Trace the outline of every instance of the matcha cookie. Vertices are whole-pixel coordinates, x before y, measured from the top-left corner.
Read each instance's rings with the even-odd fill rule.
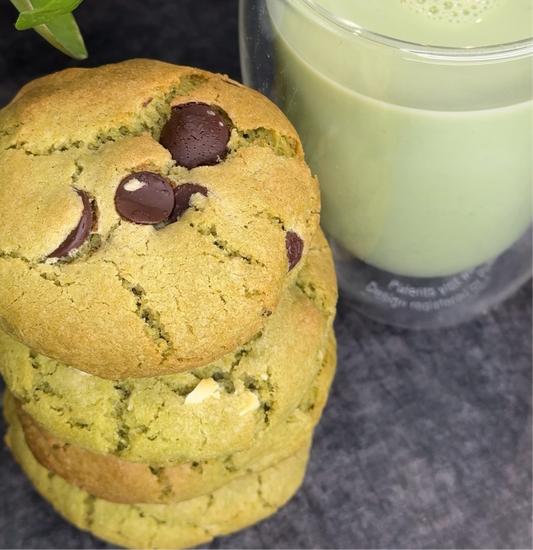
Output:
[[[291,456],[301,448],[310,446],[313,430],[321,415],[335,370],[335,340],[331,338],[324,365],[311,389],[297,408],[286,421],[269,431],[250,448],[232,455],[207,461],[172,465],[132,463],[120,459],[112,455],[101,455],[64,442],[52,435],[42,427],[17,404],[17,413],[23,427],[26,441],[35,458],[48,470],[60,476],[65,480],[99,498],[117,503],[169,503],[182,501],[212,492],[236,478],[250,473],[264,470]],[[6,393],[6,400],[14,400],[10,393]]]
[[[23,409],[55,436],[64,441],[101,454],[110,454],[132,462],[154,463],[203,461],[236,453],[252,446],[261,435],[288,418],[305,396],[323,365],[328,344],[331,338],[336,295],[335,279],[330,251],[322,234],[318,233],[297,278],[285,291],[278,307],[260,333],[247,343],[217,361],[189,372],[160,377],[111,381],[90,375],[38,354],[0,332],[0,370],[13,394],[22,402]]]
[[[94,69],[69,69],[29,83],[0,114],[0,317],[0,328],[35,351],[89,373],[108,379],[145,377],[182,372],[224,356],[257,334],[277,307],[284,288],[296,280],[318,226],[319,200],[318,186],[305,163],[298,135],[279,110],[263,96],[220,75],[148,60],[135,60]]]
[[[16,415],[7,410],[10,426],[6,440],[16,458],[38,491],[60,514],[79,528],[89,531],[100,538],[121,546],[132,548],[186,548],[210,541],[213,537],[230,533],[250,525],[267,517],[288,501],[297,490],[303,479],[308,457],[308,449],[303,449],[275,466],[258,473],[242,476],[210,494],[175,504],[118,504],[99,499],[81,490],[48,471],[38,463],[27,446],[21,426]]]

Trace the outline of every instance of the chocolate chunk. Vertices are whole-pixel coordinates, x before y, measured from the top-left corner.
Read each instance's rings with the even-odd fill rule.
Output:
[[[81,246],[87,238],[92,228],[94,220],[94,212],[88,195],[83,191],[77,190],[77,192],[81,197],[83,205],[83,209],[80,221],[75,229],[73,229],[62,244],[47,257],[51,258],[61,258],[67,256],[69,252]]]
[[[286,235],[286,244],[287,254],[289,265],[289,271],[291,271],[298,263],[301,259],[304,247],[304,241],[294,232],[288,231]]]
[[[166,219],[174,209],[174,194],[171,186],[166,179],[155,173],[143,171],[135,173],[127,177],[122,181],[117,189],[115,197],[115,205],[118,212],[123,218],[134,223],[146,225],[154,225]]]
[[[173,108],[170,118],[164,126],[161,134],[160,143],[169,150],[174,160],[180,165],[189,169],[206,165],[214,165],[222,161],[227,156],[227,146],[230,136],[230,131],[226,122],[221,115],[210,106],[202,103],[189,103]]]
[[[174,190],[175,206],[169,218],[169,223],[175,223],[190,206],[190,200],[193,194],[199,193],[207,197],[208,192],[206,188],[197,184],[188,183],[177,186]]]

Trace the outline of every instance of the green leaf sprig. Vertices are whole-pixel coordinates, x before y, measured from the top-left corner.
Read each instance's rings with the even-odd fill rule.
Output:
[[[21,12],[16,22],[15,26],[17,30],[26,30],[48,22],[56,17],[70,13],[81,4],[82,0],[52,0],[42,7]]]
[[[55,47],[64,53],[76,59],[86,59],[88,55],[83,39],[77,24],[71,12],[79,6],[83,0],[10,0],[20,13],[15,26],[19,30],[24,30],[32,28]]]

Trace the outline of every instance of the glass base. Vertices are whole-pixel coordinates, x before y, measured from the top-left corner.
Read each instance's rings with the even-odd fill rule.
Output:
[[[355,309],[363,315],[379,322],[399,327],[414,329],[435,328],[450,326],[466,321],[500,303],[514,293],[532,276],[532,234],[530,229],[509,249],[494,260],[452,276],[435,278],[417,278],[396,275],[371,266],[356,258],[328,235],[328,240],[333,251],[340,291],[352,299]]]

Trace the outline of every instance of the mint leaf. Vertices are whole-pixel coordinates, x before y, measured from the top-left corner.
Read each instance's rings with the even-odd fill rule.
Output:
[[[56,17],[68,14],[80,5],[83,0],[52,0],[47,2],[44,6],[38,8],[22,11],[19,16],[15,25],[18,30],[26,30],[48,22]]]
[[[47,25],[40,25],[34,29],[52,45],[65,54],[76,59],[81,60],[86,59],[88,55],[81,33],[72,14],[61,16],[49,21]]]
[[[82,36],[73,15],[70,12],[65,14],[53,17],[44,24],[39,24],[33,28],[37,32],[51,44],[65,54],[79,60],[86,59],[88,55]],[[46,8],[51,3],[50,0],[11,0],[11,3],[17,8],[19,12],[32,12]],[[69,3],[79,5],[82,0],[69,0]]]

